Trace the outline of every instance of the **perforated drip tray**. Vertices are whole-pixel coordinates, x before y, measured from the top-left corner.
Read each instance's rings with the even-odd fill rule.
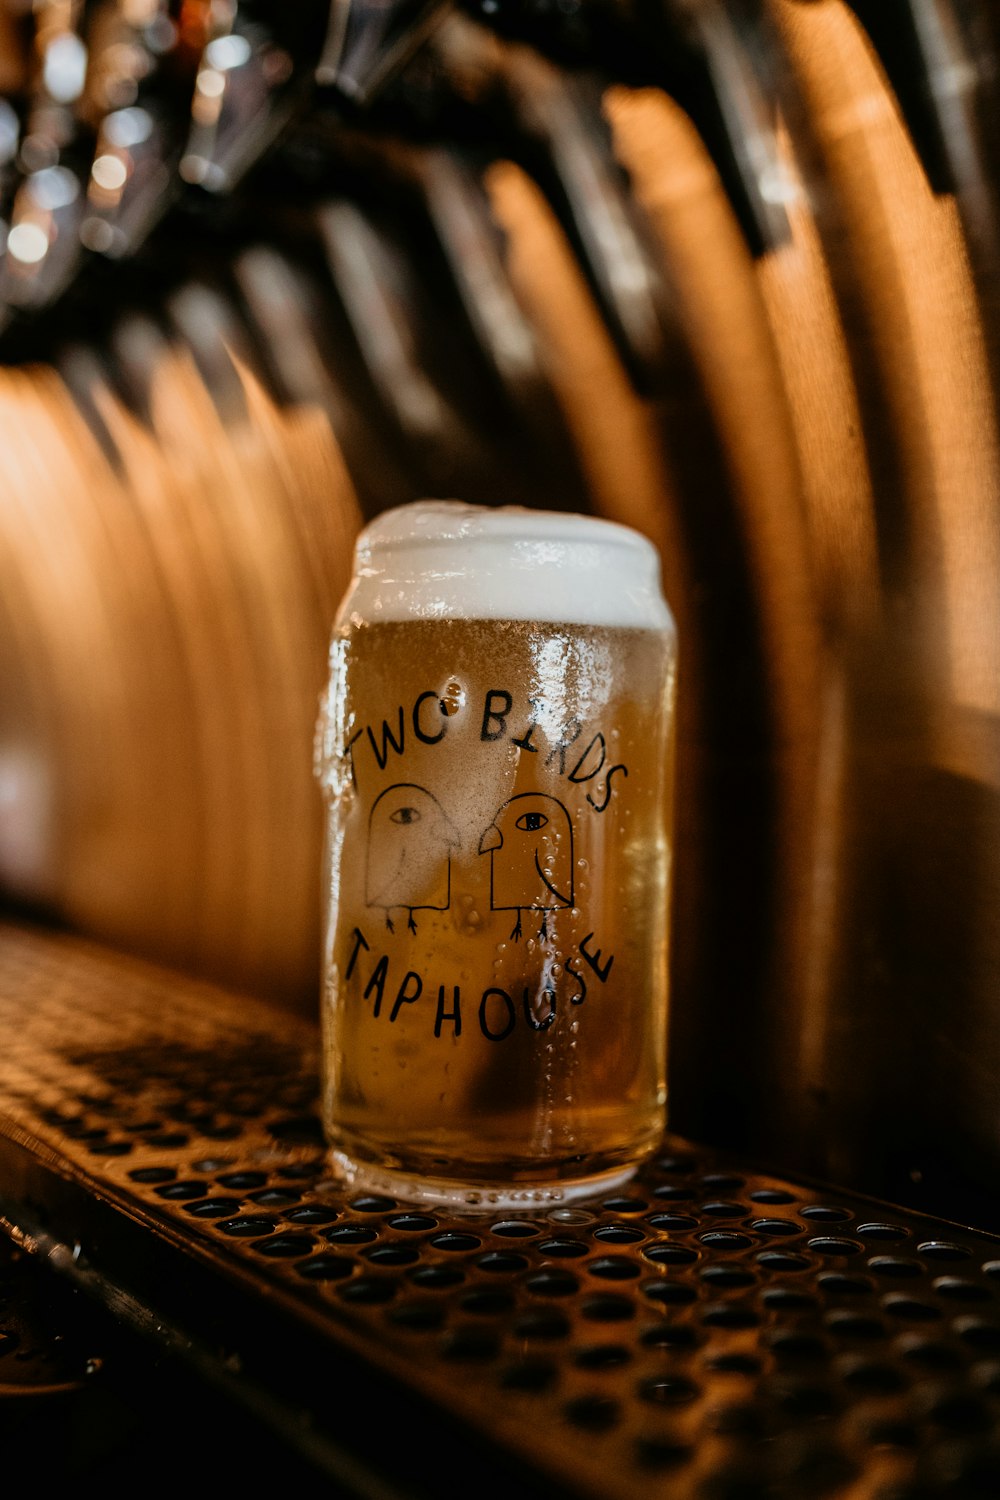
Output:
[[[783,1181],[674,1140],[623,1195],[532,1215],[459,1219],[378,1197],[346,1197],[328,1180],[316,1111],[318,1030],[283,1013],[63,936],[13,923],[0,930],[0,1206],[13,1240],[143,1342],[181,1364],[192,1389],[224,1393],[287,1458],[287,1473],[321,1475],[325,1493],[377,1497],[522,1496],[716,1500],[906,1500],[1000,1495],[1000,1240],[847,1195]],[[0,1388],[9,1359],[10,1307],[0,1302]],[[254,1474],[254,1453],[241,1444],[240,1472]]]

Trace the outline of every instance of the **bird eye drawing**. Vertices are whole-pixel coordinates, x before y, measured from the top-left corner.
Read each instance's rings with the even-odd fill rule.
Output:
[[[543,793],[522,793],[502,804],[480,841],[479,852],[491,857],[491,910],[516,910],[516,921],[510,937],[518,940],[522,934],[522,912],[541,911],[540,938],[548,937],[548,913],[574,905],[573,858],[573,830],[568,812],[559,800]]]
[[[519,829],[527,831],[532,831],[539,830],[547,824],[548,820],[543,813],[535,812],[530,812],[522,815],[517,821],[515,826]]]
[[[383,909],[387,928],[394,933],[393,911],[406,912],[408,930],[416,932],[415,910],[447,910],[450,904],[451,851],[458,848],[458,834],[434,795],[418,784],[395,784],[382,792],[373,804],[369,818],[366,889],[367,906]]]

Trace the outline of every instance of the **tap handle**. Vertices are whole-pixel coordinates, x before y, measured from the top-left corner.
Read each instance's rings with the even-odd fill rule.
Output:
[[[326,29],[315,68],[316,82],[357,108],[367,108],[392,76],[406,64],[449,8],[447,0],[331,0]]]
[[[970,173],[981,176],[996,172],[1000,161],[1000,21],[993,5],[962,0],[847,0],[879,57],[929,182],[935,193],[961,193],[969,185]]]

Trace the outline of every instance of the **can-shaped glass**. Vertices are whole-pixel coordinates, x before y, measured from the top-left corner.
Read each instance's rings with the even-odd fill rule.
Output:
[[[326,806],[322,1020],[323,1121],[334,1169],[351,1186],[467,1209],[557,1204],[625,1182],[657,1144],[665,1127],[676,637],[654,546],[633,529],[594,516],[428,499],[389,510],[370,523],[356,541],[353,577],[336,617],[316,739],[316,766]]]

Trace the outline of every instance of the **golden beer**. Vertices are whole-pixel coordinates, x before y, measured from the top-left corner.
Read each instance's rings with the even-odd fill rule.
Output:
[[[323,1030],[324,1123],[337,1170],[353,1184],[453,1206],[552,1204],[624,1181],[657,1142],[664,1128],[675,637],[652,546],[633,531],[595,518],[422,501],[384,514],[359,538],[354,579],[337,617],[317,742],[317,768],[327,800]]]

